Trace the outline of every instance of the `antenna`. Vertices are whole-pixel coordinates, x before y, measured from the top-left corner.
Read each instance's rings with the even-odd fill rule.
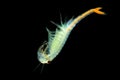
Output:
[[[44,68],[45,64],[43,64],[41,69],[40,73],[41,75]]]
[[[33,71],[35,71],[41,64],[40,62],[35,68]]]

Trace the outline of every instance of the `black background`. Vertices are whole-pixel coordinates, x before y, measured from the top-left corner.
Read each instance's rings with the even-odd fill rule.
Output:
[[[112,57],[110,52],[112,52],[113,51],[111,47],[112,43],[111,44],[112,33],[110,33],[114,31],[110,25],[112,25],[112,2],[109,0],[81,0],[77,1],[73,0],[75,1],[52,1],[26,2],[22,2],[22,4],[19,4],[19,7],[14,9],[9,8],[15,12],[11,13],[14,17],[14,22],[15,22],[12,32],[14,32],[10,35],[14,37],[15,38],[10,39],[10,45],[14,46],[12,53],[12,61],[8,61],[10,62],[14,62],[13,65],[11,63],[7,64],[10,65],[9,69],[10,69],[9,73],[14,73],[22,78],[37,80],[54,79],[65,79],[73,78],[73,80],[80,79],[99,79],[103,77],[109,77],[109,74],[111,74],[111,70]],[[35,67],[40,63],[37,59],[37,51],[40,46],[44,41],[48,39],[48,34],[46,30],[46,27],[50,29],[51,30],[55,30],[56,26],[49,22],[53,21],[59,24],[60,24],[60,13],[62,16],[63,23],[64,22],[68,20],[72,17],[76,17],[79,15],[92,8],[96,8],[97,7],[103,7],[102,11],[106,13],[106,15],[91,14],[84,19],[78,23],[71,33],[65,45],[57,57],[49,64],[44,66],[42,73],[40,73],[41,69],[41,66],[34,71]],[[15,45],[12,44],[15,43]]]
[[[36,5],[32,8],[33,12],[32,16],[30,16],[32,19],[32,23],[30,24],[34,25],[30,27],[32,28],[31,34],[32,32],[31,38],[32,42],[31,44],[32,48],[31,55],[32,55],[31,60],[32,58],[31,67],[32,65],[31,71],[32,77],[37,78],[56,79],[55,76],[58,76],[58,78],[64,79],[64,77],[72,78],[76,78],[80,79],[84,77],[84,78],[95,77],[100,78],[104,76],[108,75],[110,67],[107,65],[110,65],[111,61],[110,56],[111,54],[109,53],[110,49],[108,48],[110,44],[111,45],[108,38],[110,38],[110,28],[109,24],[111,24],[112,8],[112,4],[111,6],[110,1],[96,0],[81,0],[77,2],[72,1],[62,2],[57,1],[49,4],[50,5],[43,3],[44,7],[38,4]],[[81,14],[90,9],[97,7],[103,7],[102,11],[106,12],[107,15],[102,15],[92,14],[84,19],[78,24],[76,26],[71,33],[65,45],[59,55],[49,64],[44,66],[42,73],[40,73],[42,64],[36,71],[32,71],[39,63],[37,59],[37,55],[36,53],[38,48],[42,43],[45,39],[46,41],[48,37],[47,33],[46,28],[47,27],[52,30],[56,30],[54,29],[57,27],[50,23],[51,20],[57,23],[60,23],[60,13],[62,16],[63,22],[68,20],[72,17],[74,16],[75,17]]]

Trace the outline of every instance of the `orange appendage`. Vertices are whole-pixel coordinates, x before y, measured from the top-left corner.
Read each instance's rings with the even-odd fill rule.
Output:
[[[99,7],[94,9],[93,9],[95,13],[102,15],[105,15],[105,13],[99,10],[103,8]]]

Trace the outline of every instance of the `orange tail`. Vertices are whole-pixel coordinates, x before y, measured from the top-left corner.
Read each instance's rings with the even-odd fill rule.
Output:
[[[98,7],[92,10],[94,11],[94,12],[101,15],[105,15],[105,13],[99,10],[103,8],[102,7]]]

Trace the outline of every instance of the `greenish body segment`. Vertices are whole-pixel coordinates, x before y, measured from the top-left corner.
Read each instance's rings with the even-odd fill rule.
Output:
[[[48,55],[50,58],[50,60],[53,60],[54,57],[58,55],[54,53],[59,53],[63,47],[70,33],[71,32],[67,33],[69,32],[66,33],[65,31],[58,32],[60,31],[58,31],[55,36],[52,42],[51,41],[50,49],[50,53],[51,53],[53,54],[48,54]]]
[[[77,23],[84,18],[89,15],[93,13],[101,14],[101,15],[105,14],[104,12],[100,11],[101,7],[96,7],[98,8],[91,9],[87,11],[81,15],[80,15],[74,19],[71,19],[66,23],[59,25],[54,23],[57,27],[56,31],[54,31],[54,32],[47,29],[48,33],[48,42],[44,42],[43,45],[42,44],[38,50],[37,55],[38,53],[38,59],[41,63],[46,64],[47,64],[55,58],[60,52],[69,36],[69,35]]]

